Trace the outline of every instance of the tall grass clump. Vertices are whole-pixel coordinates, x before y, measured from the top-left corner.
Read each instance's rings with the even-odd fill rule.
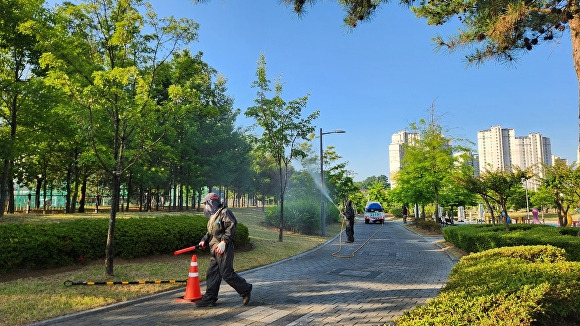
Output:
[[[321,210],[320,201],[315,201],[310,198],[296,199],[284,203],[284,230],[304,234],[310,235],[319,233],[321,226],[321,217],[320,219]],[[279,227],[280,211],[280,206],[271,206],[266,209],[266,213],[265,220],[268,225],[275,227]],[[330,204],[325,204],[325,213],[327,223],[335,222],[340,220],[340,214],[337,208]]]

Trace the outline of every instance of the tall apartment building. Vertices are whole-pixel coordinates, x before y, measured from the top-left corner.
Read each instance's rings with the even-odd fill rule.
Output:
[[[501,126],[492,126],[490,129],[477,132],[477,137],[479,161],[479,168],[481,172],[501,170],[509,170],[512,164],[511,161],[511,150],[514,145],[515,134],[513,129],[501,128]]]
[[[478,131],[478,146],[480,166],[481,171],[493,171],[500,170],[509,171],[514,167],[518,167],[524,169],[530,168],[540,179],[544,173],[542,167],[542,163],[552,165],[551,143],[549,138],[543,136],[539,133],[531,133],[527,136],[519,137],[515,137],[514,129],[502,128],[499,126],[493,126],[488,130]],[[528,186],[532,189],[536,189],[539,185],[539,179],[535,179],[528,182]]]
[[[401,168],[401,164],[404,154],[404,144],[408,144],[414,139],[419,139],[420,135],[418,134],[420,133],[410,132],[403,130],[392,135],[392,140],[389,146],[389,168],[390,176],[389,176],[391,187],[392,188],[396,187],[396,181],[394,177]]]

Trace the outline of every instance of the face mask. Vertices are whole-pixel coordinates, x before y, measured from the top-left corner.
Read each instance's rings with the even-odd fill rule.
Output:
[[[204,216],[209,218],[212,214],[212,209],[210,203],[206,203],[204,206]]]
[[[212,215],[218,210],[221,205],[221,202],[218,200],[209,200],[209,201],[205,203],[204,210],[204,214],[206,217],[210,217]]]

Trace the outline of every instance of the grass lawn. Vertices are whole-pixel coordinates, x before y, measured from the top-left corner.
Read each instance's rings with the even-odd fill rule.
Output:
[[[128,260],[114,259],[114,277],[106,276],[104,261],[94,261],[81,266],[75,266],[39,271],[23,271],[6,275],[0,275],[0,325],[23,325],[60,316],[129,300],[177,288],[185,288],[185,283],[130,285],[65,286],[64,282],[69,280],[74,282],[95,281],[187,280],[192,253],[197,255],[201,282],[205,281],[205,275],[209,260],[207,251],[185,253],[177,256],[165,255]],[[278,242],[279,230],[263,225],[264,214],[260,208],[232,208],[237,220],[249,228],[251,246],[247,248],[237,248],[235,260],[235,270],[239,272],[265,265],[296,255],[314,248],[326,242],[340,231],[341,224],[337,223],[327,226],[327,237],[310,236],[288,233],[283,233],[283,242]],[[0,224],[22,222],[55,223],[81,217],[108,218],[108,214],[65,215],[61,214],[50,215],[23,214],[19,215],[7,215],[0,220]],[[116,218],[126,218],[146,214],[154,215],[169,214],[165,213],[119,213]]]

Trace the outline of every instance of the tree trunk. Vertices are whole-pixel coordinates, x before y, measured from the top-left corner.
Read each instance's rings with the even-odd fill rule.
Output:
[[[138,211],[141,212],[143,211],[145,201],[143,187],[141,186],[138,187],[139,194],[138,197],[139,198],[138,203]]]
[[[10,137],[9,146],[11,153],[5,157],[0,182],[0,216],[1,218],[4,214],[7,201],[9,205],[9,212],[14,212],[10,208],[14,204],[10,200],[13,195],[13,178],[11,173],[13,162],[13,151],[15,146],[17,126],[17,108],[19,107],[18,99],[20,98],[20,94],[14,94],[11,99],[11,101],[8,105],[8,110],[10,113],[10,120],[8,121],[10,128]],[[20,82],[19,78],[15,78],[14,82]],[[19,75],[17,71],[15,71],[15,76]]]
[[[44,178],[42,177],[38,177],[36,180],[36,187],[35,192],[36,196],[35,201],[35,207],[36,209],[40,209],[40,196]]]
[[[439,198],[438,187],[435,186],[434,190],[435,200],[435,211],[436,221],[437,223],[441,223],[441,218],[439,215]]]
[[[116,213],[119,207],[120,189],[120,176],[118,172],[113,172],[112,183],[112,191],[111,206],[109,222],[105,254],[106,254],[105,262],[106,270],[106,274],[110,276],[114,276],[114,266],[113,262],[114,258],[114,237],[115,231]]]
[[[72,200],[71,205],[71,213],[75,213],[76,211],[76,204],[78,200],[78,192],[80,181],[78,166],[75,163],[73,166],[73,183],[74,187],[73,188],[71,200]]]
[[[183,211],[184,209],[184,185],[180,185],[179,188],[179,196],[178,201],[179,211]]]
[[[199,193],[198,191],[197,203],[198,211],[201,211],[202,210],[201,203],[202,189],[200,189]]]
[[[12,214],[16,213],[15,212],[15,206],[14,191],[13,184],[11,181],[9,189],[12,189],[8,191],[9,196],[8,211],[8,212]]]
[[[77,150],[75,150],[73,156],[73,161],[71,166],[72,172],[72,177],[74,190],[72,192],[71,201],[72,199],[70,213],[75,213],[76,209],[76,205],[78,198],[78,192],[80,181],[79,169],[78,164],[78,159],[79,155]]]
[[[47,195],[47,182],[48,181],[44,180],[43,187],[43,194],[42,207],[42,211],[44,215],[46,213]]]
[[[556,206],[557,210],[559,225],[560,226],[564,225],[563,212],[563,207],[562,203],[558,200],[556,196],[554,198],[554,202]]]
[[[145,207],[145,211],[148,212],[152,212],[152,201],[153,197],[152,188],[147,188],[146,190],[145,199],[146,197]]]
[[[484,198],[484,202],[485,202],[487,207],[490,212],[490,218],[493,226],[494,225],[496,224],[496,219],[495,219],[493,207],[491,205],[488,198]]]
[[[266,196],[264,195],[262,195],[262,205],[261,209],[263,213],[265,210],[265,202]]]
[[[85,173],[82,178],[83,179],[82,182],[80,194],[81,196],[79,202],[79,207],[78,212],[80,213],[84,213],[85,211],[86,196],[87,186],[87,177]]]
[[[572,56],[576,74],[577,78],[579,94],[578,111],[578,129],[579,134],[577,152],[577,159],[580,159],[580,15],[574,15],[573,18],[568,21],[570,30],[571,40]],[[571,6],[571,12],[577,12],[579,8],[580,10],[578,2],[574,1],[570,2]]]
[[[5,208],[6,203],[8,199],[8,179],[10,168],[10,161],[6,159],[2,161],[4,162],[3,166],[2,173],[0,177],[0,217],[4,216]]]
[[[282,167],[279,168],[280,182],[280,209],[279,230],[279,242],[283,242],[283,238],[284,218],[284,198],[282,172]],[[323,222],[324,224],[324,217],[322,217]]]

